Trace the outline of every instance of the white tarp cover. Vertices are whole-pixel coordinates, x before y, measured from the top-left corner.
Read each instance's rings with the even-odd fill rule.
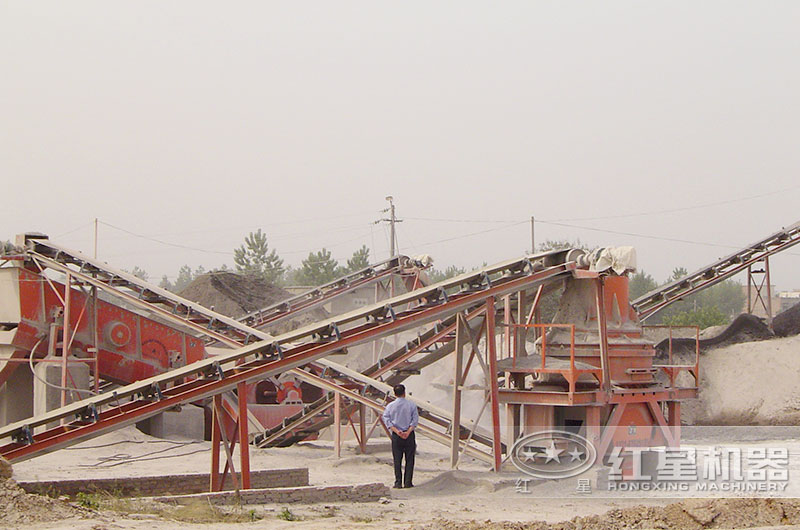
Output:
[[[600,248],[593,251],[590,255],[591,270],[602,272],[610,270],[619,275],[629,272],[635,272],[637,264],[635,247],[630,246],[624,246],[620,247],[616,247]]]

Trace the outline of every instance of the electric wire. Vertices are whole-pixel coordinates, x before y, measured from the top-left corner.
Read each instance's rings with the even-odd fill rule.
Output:
[[[29,350],[30,354],[28,360],[28,364],[33,377],[46,386],[58,389],[64,391],[70,391],[78,393],[83,393],[91,395],[98,395],[94,391],[68,387],[63,387],[49,382],[41,378],[36,372],[33,363],[35,351],[44,339],[44,336],[35,344],[31,350]]]

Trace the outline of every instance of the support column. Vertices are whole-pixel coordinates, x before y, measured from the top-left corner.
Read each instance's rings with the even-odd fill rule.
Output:
[[[772,321],[773,317],[772,300],[771,281],[770,276],[769,257],[765,257],[764,260],[765,273],[766,289],[766,296],[767,322],[770,329],[772,329]]]
[[[515,354],[518,358],[525,354],[525,343],[527,336],[527,328],[521,327],[515,327],[513,337],[513,349],[512,354]],[[525,291],[519,291],[518,293],[516,322],[522,325],[525,321],[525,315],[524,310],[527,299]]]
[[[503,333],[505,346],[501,354],[504,358],[512,356],[513,348],[514,344],[513,339],[513,332],[515,328],[512,327],[514,320],[511,301],[511,296],[510,294],[503,297],[504,307],[504,326]]]
[[[61,392],[61,407],[66,406],[67,402],[68,364],[69,347],[71,296],[71,274],[66,272],[63,321],[62,354]],[[62,424],[65,422],[62,419]]]
[[[680,445],[681,435],[681,403],[678,401],[669,401],[667,404],[668,422],[669,428],[672,432],[673,439],[675,440],[677,445]]]
[[[250,472],[248,419],[247,398],[247,394],[246,383],[242,382],[237,385],[238,403],[238,432],[240,452],[241,484],[243,489],[250,489],[251,485]]]
[[[772,308],[772,298],[769,257],[766,257],[762,260],[764,265],[762,270],[754,270],[752,265],[747,267],[747,312],[753,314],[759,302],[765,311],[767,322],[770,328],[772,327],[772,319],[773,315]],[[755,276],[758,274],[763,275],[759,283]]]
[[[219,470],[220,456],[221,430],[220,426],[222,418],[219,417],[219,410],[221,410],[221,395],[213,395],[212,402],[211,441],[211,461],[210,484],[210,491],[215,492],[220,490],[220,474]]]
[[[520,436],[521,432],[521,405],[519,404],[507,403],[505,407],[506,415],[506,445],[509,450]]]
[[[336,458],[341,458],[341,395],[339,392],[335,392],[334,397],[334,438],[334,451]]]
[[[460,312],[456,319],[455,363],[453,385],[453,415],[451,425],[451,467],[456,468],[459,460],[460,438],[461,409],[463,378],[463,361],[464,347],[469,341],[465,327],[467,323]]]
[[[489,371],[489,382],[491,398],[492,432],[492,446],[494,459],[494,463],[493,467],[494,471],[499,472],[502,460],[502,451],[500,425],[499,402],[499,393],[497,377],[497,357],[495,337],[495,301],[494,297],[488,297],[486,304],[486,324],[485,328],[487,363]]]
[[[602,407],[596,406],[586,406],[586,438],[597,447],[600,441],[602,432],[601,425],[601,415]]]
[[[607,324],[604,299],[604,280],[602,276],[596,280],[596,306],[601,358],[602,380],[602,390],[607,394],[611,392],[608,346]]]
[[[362,403],[358,405],[359,415],[359,430],[360,434],[359,438],[360,452],[362,454],[366,454],[367,436],[367,428],[366,423],[367,411],[367,407]]]

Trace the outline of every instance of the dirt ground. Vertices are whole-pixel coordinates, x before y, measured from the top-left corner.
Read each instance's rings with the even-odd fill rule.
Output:
[[[192,523],[162,514],[138,513],[134,505],[126,505],[122,513],[107,510],[93,511],[27,495],[16,516],[0,515],[0,528],[104,530],[202,528],[367,528],[472,529],[478,528],[555,530],[580,529],[587,530],[649,528],[722,528],[777,527],[791,523],[800,524],[800,501],[792,499],[701,499],[681,500],[651,497],[607,498],[593,495],[582,497],[567,489],[560,490],[544,483],[531,496],[518,492],[515,484],[520,475],[513,471],[492,474],[483,463],[466,459],[457,471],[450,471],[446,448],[420,437],[414,490],[391,490],[391,497],[376,503],[344,503],[247,506],[233,512],[256,519],[251,522],[228,523],[223,519],[205,523]],[[127,428],[64,450],[14,465],[14,478],[18,480],[88,477],[128,476],[207,471],[209,463],[209,443],[178,439],[160,440]],[[367,455],[356,454],[354,446],[346,445],[342,459],[335,459],[329,442],[320,441],[284,448],[251,451],[253,469],[308,466],[312,485],[377,482],[392,483],[391,453],[387,440],[371,440]],[[18,513],[31,513],[32,517],[22,518]]]

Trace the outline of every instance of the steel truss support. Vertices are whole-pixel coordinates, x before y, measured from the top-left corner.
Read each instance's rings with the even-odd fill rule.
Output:
[[[772,299],[772,289],[770,275],[769,257],[768,256],[758,262],[747,266],[747,312],[753,314],[757,307],[761,306],[765,312],[768,324],[771,329],[773,316]],[[762,268],[754,268],[760,264]]]
[[[113,394],[100,394],[38,416],[0,428],[0,440],[12,439],[0,447],[0,454],[12,461],[19,461],[85,440],[156,415],[170,408],[216,395],[236,388],[239,383],[255,381],[311,363],[334,352],[421,326],[476,307],[489,299],[491,309],[485,317],[494,336],[494,298],[556,280],[577,270],[577,264],[563,259],[543,268],[538,268],[527,258],[503,263],[455,278],[449,282],[462,291],[448,295],[443,290],[451,285],[443,283],[398,296],[380,305],[339,316],[164,373],[117,389]],[[69,424],[33,435],[35,427],[76,416]],[[493,402],[492,411],[495,434],[499,434],[497,400]],[[494,341],[489,340],[490,362],[496,364]],[[409,309],[402,309],[415,300],[421,304]],[[557,260],[557,254],[546,254],[544,259]],[[499,445],[499,435],[494,435],[495,450]],[[497,395],[496,377],[491,394]],[[494,462],[500,462],[498,452]],[[361,396],[352,398],[361,402]],[[445,444],[450,437],[444,436]]]
[[[367,408],[366,404],[349,400],[342,396],[342,392],[336,391],[334,394],[334,419],[333,423],[334,443],[334,453],[337,459],[341,457],[342,432],[342,416],[346,420],[345,423],[351,427],[353,433],[359,449],[360,454],[366,454],[366,447],[368,439],[377,425],[380,424],[389,437],[389,432],[385,428],[379,414],[368,432],[367,430],[366,415]],[[358,421],[356,421],[354,411],[358,411]]]
[[[368,369],[364,370],[363,375],[374,380],[381,380],[391,387],[405,380],[409,373],[419,370],[445,357],[451,350],[455,336],[455,316],[446,319],[393,353],[381,359]],[[278,444],[292,433],[303,432],[294,436],[293,441],[299,441],[309,434],[320,430],[332,424],[331,416],[322,417],[333,405],[333,397],[322,399],[308,407],[303,413],[289,419],[280,426],[265,432],[257,442],[259,447],[267,447]],[[463,317],[469,322],[480,317],[485,313],[482,306]],[[437,349],[429,350],[437,343],[444,344]],[[375,428],[374,423],[367,436],[368,440]],[[413,362],[409,360],[421,355],[419,360]]]
[[[212,399],[212,436],[211,443],[212,447],[210,485],[210,491],[221,491],[225,486],[226,477],[230,471],[234,487],[237,492],[241,489],[250,489],[251,485],[249,453],[247,410],[246,383],[242,382],[237,385],[238,399],[237,409],[232,410],[221,394],[214,395]],[[233,452],[238,442],[240,450],[240,474],[237,478],[234,462]],[[225,465],[223,471],[219,471],[221,447],[226,455]]]
[[[768,270],[766,259],[773,255],[786,250],[800,242],[800,221],[767,237],[686,276],[654,290],[632,301],[631,304],[642,321],[672,303],[683,299],[689,295],[714,285],[746,269],[750,268],[760,262],[764,262]],[[766,285],[770,283],[767,278]],[[772,312],[768,310],[770,317]]]

